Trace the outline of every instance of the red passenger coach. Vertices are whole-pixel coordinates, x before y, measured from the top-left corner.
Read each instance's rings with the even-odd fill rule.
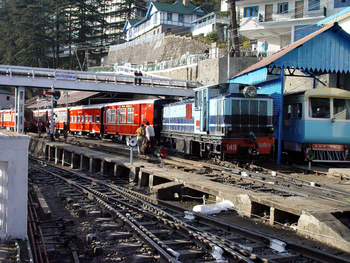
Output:
[[[15,124],[13,123],[15,122],[14,115],[14,111],[13,109],[10,109],[6,110],[2,110],[1,113],[1,128],[12,129],[14,129]]]
[[[11,130],[13,131],[15,127],[15,113],[14,109],[7,109],[5,110],[0,110],[0,128],[4,129]],[[25,109],[24,124],[24,131],[27,131],[29,127],[29,125],[27,119],[31,119],[31,111]]]
[[[101,118],[103,111],[104,104],[98,104],[94,105],[90,105],[74,107],[70,107],[70,118],[69,129],[71,133],[84,135],[83,134],[96,136],[97,135],[101,136],[101,129],[102,127],[101,122]]]
[[[65,107],[63,108],[55,108],[54,110],[55,128],[56,129],[63,132],[63,124],[65,121],[68,126],[67,117],[67,108]],[[51,109],[49,113],[50,114],[51,114]],[[50,118],[52,116],[49,116],[49,117]]]
[[[104,137],[113,137],[117,138],[121,140],[125,139],[125,136],[135,135],[136,130],[139,126],[147,121],[153,126],[157,136],[160,132],[162,105],[169,101],[162,99],[149,99],[145,100],[137,100],[133,101],[112,103],[105,106],[105,109],[103,117],[104,125]]]
[[[39,122],[43,123],[42,124],[42,130],[45,130],[46,128],[46,122],[48,122],[50,118],[49,113],[49,109],[41,109],[37,110],[33,110],[33,123],[35,123],[35,125]]]

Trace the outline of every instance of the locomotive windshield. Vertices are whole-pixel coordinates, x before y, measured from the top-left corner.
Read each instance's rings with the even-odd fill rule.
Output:
[[[350,100],[348,99],[334,99],[332,100],[328,98],[310,98],[310,117],[315,118],[330,118],[331,116],[331,109],[333,106],[333,117],[340,120],[349,120],[350,118]]]
[[[334,99],[334,107],[333,105],[334,113],[334,117],[340,120],[349,120],[350,118],[350,100],[348,99]]]
[[[330,118],[330,99],[328,98],[310,98],[310,117],[315,118]]]

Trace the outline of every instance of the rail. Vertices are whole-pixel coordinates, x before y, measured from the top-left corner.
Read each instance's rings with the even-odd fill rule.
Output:
[[[150,76],[136,76],[120,74],[106,73],[92,72],[69,70],[52,69],[42,68],[26,67],[6,65],[0,65],[0,75],[6,76],[10,78],[15,77],[26,77],[33,80],[38,79],[48,79],[55,80],[74,81],[78,82],[82,81],[91,82],[95,82],[114,83],[115,85],[122,84],[132,84],[136,83],[136,79],[141,80],[141,85],[156,86],[174,88],[194,88],[198,87],[198,81],[189,81],[185,80],[173,79],[158,78]]]

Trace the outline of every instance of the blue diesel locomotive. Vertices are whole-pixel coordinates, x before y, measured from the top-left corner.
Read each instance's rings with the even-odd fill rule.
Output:
[[[165,105],[163,109],[161,139],[162,144],[170,146],[178,151],[188,154],[200,156],[219,156],[223,159],[229,155],[241,156],[262,155],[270,155],[273,151],[274,147],[273,126],[273,99],[265,95],[257,95],[255,87],[251,86],[245,87],[244,89],[236,84],[223,83],[217,85],[195,88],[195,98],[191,100],[185,100]]]
[[[349,162],[349,156],[348,151],[350,143],[350,92],[346,90],[335,88],[317,88],[301,92],[284,96],[283,111],[283,123],[282,130],[283,150],[295,153],[299,153],[307,160],[322,162]]]

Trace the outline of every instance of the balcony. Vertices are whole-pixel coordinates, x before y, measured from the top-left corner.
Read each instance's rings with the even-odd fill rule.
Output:
[[[274,14],[267,16],[266,17],[264,12],[260,13],[258,17],[255,18],[258,19],[259,23],[276,21],[274,22],[287,21],[303,19],[307,20],[308,19],[312,19],[321,17],[325,17],[325,11],[322,9],[319,10],[313,11],[305,11],[301,14],[293,10],[287,13],[280,14],[276,13],[272,13]],[[250,18],[242,18],[242,22],[246,19],[252,19]]]

